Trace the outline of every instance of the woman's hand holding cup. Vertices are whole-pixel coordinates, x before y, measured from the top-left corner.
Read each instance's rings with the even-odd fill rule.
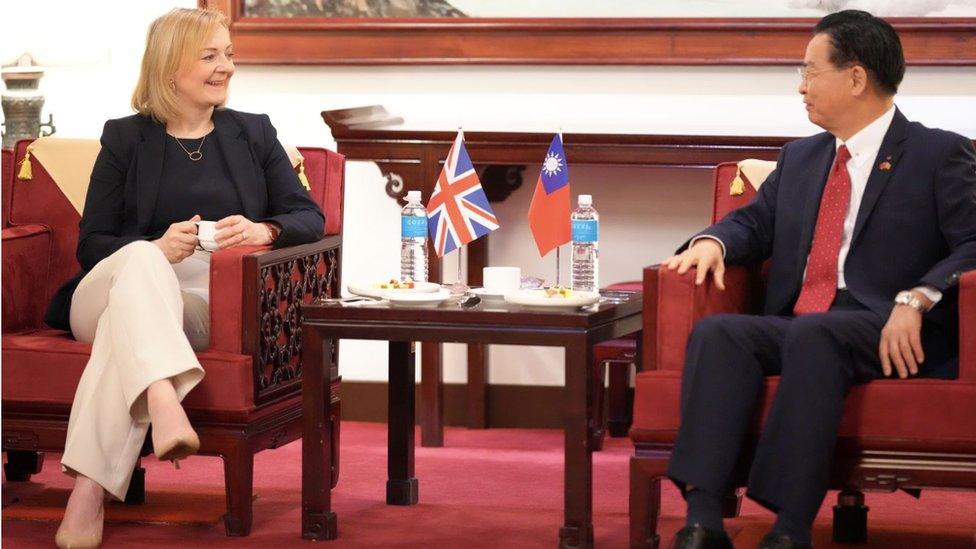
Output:
[[[233,215],[224,218],[217,222],[215,227],[218,231],[215,236],[215,241],[220,249],[241,245],[267,245],[272,243],[271,232],[265,224],[253,222],[241,215]]]
[[[197,227],[196,222],[200,221],[200,215],[195,215],[189,220],[171,224],[162,237],[152,242],[163,251],[164,255],[171,264],[175,264],[179,263],[184,259],[192,255],[197,244]]]

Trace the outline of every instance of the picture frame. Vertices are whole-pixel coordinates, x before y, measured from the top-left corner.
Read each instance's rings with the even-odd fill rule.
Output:
[[[230,16],[236,61],[245,64],[328,65],[526,65],[798,65],[817,19],[809,18],[469,18],[252,17],[245,14],[244,0],[200,0],[200,6],[217,8]],[[976,17],[914,17],[888,19],[900,34],[908,65],[976,66]]]

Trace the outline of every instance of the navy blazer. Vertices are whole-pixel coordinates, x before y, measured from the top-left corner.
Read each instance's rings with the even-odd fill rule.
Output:
[[[82,277],[98,263],[125,245],[138,240],[155,240],[163,234],[147,234],[154,212],[162,172],[166,135],[164,125],[139,114],[106,122],[101,139],[101,148],[94,165],[81,219],[77,257],[83,271],[62,286],[54,296],[45,317],[45,322],[55,328],[68,330],[71,298]],[[324,231],[324,215],[300,183],[267,115],[245,113],[228,109],[220,109],[213,112],[214,134],[237,190],[243,210],[241,214],[255,222],[266,221],[277,223],[282,229],[273,246],[280,247],[312,242],[322,238]]]
[[[943,292],[943,300],[925,317],[953,323],[957,305],[956,285],[962,272],[976,268],[976,152],[969,138],[909,121],[898,110],[884,138],[859,207],[849,251],[843,269],[848,291],[853,297],[886,320],[890,314],[896,292],[927,284]],[[790,316],[801,287],[819,209],[820,200],[835,154],[835,137],[827,132],[786,144],[781,150],[776,167],[748,205],[732,212],[698,235],[716,236],[725,244],[727,264],[753,264],[772,258],[765,299],[765,314]]]

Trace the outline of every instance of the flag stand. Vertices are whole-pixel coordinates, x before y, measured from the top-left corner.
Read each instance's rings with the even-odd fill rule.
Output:
[[[457,277],[455,283],[451,285],[450,289],[453,294],[466,294],[470,289],[462,280],[462,260],[461,247],[457,248],[458,256]]]
[[[558,245],[556,248],[556,282],[555,287],[560,287],[560,248]]]

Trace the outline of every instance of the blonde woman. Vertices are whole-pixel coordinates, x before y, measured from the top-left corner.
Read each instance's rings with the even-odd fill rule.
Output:
[[[205,375],[193,351],[206,348],[209,342],[208,293],[209,253],[198,249],[197,220],[217,221],[215,239],[219,249],[243,244],[284,246],[315,241],[323,236],[324,216],[302,188],[267,116],[222,109],[235,68],[226,16],[211,10],[176,9],[156,20],[150,27],[140,75],[131,104],[138,114],[106,122],[81,221],[77,256],[84,271],[57,292],[45,320],[52,326],[70,330],[78,340],[92,343],[92,354],[75,394],[62,461],[63,469],[76,478],[56,540],[58,547],[97,547],[102,540],[104,496],[124,499],[138,454],[150,424],[156,457],[174,462],[196,452],[200,442],[179,402]]]

